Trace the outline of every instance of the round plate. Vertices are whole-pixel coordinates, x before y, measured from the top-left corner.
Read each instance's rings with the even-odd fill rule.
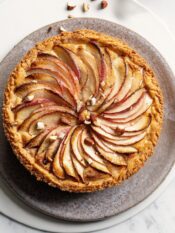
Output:
[[[93,221],[102,219],[122,212],[134,206],[143,200],[155,190],[163,180],[171,168],[175,160],[174,154],[175,148],[174,140],[175,130],[175,125],[173,121],[174,108],[173,105],[175,101],[175,92],[173,89],[173,76],[169,67],[159,53],[153,46],[140,36],[134,32],[120,25],[103,20],[97,19],[76,18],[76,19],[62,21],[49,25],[53,28],[49,34],[47,32],[48,26],[42,28],[29,35],[16,46],[7,56],[0,65],[1,106],[3,91],[9,74],[13,68],[19,61],[26,52],[29,49],[37,42],[50,36],[57,34],[59,26],[63,26],[70,31],[80,28],[87,28],[96,30],[100,32],[104,32],[112,36],[116,36],[125,41],[149,62],[155,73],[158,79],[165,98],[165,114],[163,128],[160,139],[153,156],[148,160],[143,168],[135,175],[130,178],[119,186],[113,187],[100,192],[85,194],[78,194],[63,192],[57,189],[49,187],[48,185],[38,182],[22,167],[13,154],[11,149],[4,135],[1,120],[0,133],[0,155],[1,159],[0,168],[0,172],[3,179],[8,185],[25,203],[38,210],[48,215],[67,220],[76,221]]]

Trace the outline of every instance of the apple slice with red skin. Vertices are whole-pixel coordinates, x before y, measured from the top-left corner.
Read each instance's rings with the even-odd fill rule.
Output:
[[[80,79],[80,71],[76,63],[74,58],[73,57],[74,55],[72,51],[67,48],[64,48],[66,47],[59,45],[55,45],[53,49],[54,51],[57,55],[59,59],[63,61],[63,63],[68,65],[74,72],[78,79]]]
[[[64,133],[66,136],[67,132],[71,129],[70,128],[69,126],[63,126],[61,125],[57,127],[52,129],[47,135],[44,139],[42,143],[38,149],[37,154],[45,153],[51,143],[50,138],[50,136],[56,135],[59,138],[60,135]]]
[[[123,123],[119,123],[111,122],[111,120],[106,120],[100,117],[96,117],[94,121],[92,122],[97,126],[105,126],[110,128],[114,130],[118,129],[120,130],[124,130],[126,132],[136,132],[148,128],[151,122],[151,117],[146,115],[141,115],[141,116],[135,119],[130,121],[130,122]]]
[[[35,113],[31,114],[33,115],[29,117],[19,126],[19,130],[23,130],[25,131],[29,130],[30,127],[35,124],[42,119],[43,122],[43,117],[46,117],[46,120],[48,116],[51,115],[50,118],[53,117],[54,117],[52,122],[51,118],[49,121],[51,125],[56,124],[60,119],[62,114],[60,113],[65,113],[70,116],[72,116],[72,120],[74,119],[71,113],[71,110],[69,109],[65,109],[65,108],[61,106],[57,106],[57,109],[53,108],[52,109],[48,107],[48,109],[44,111],[42,111],[36,110]]]
[[[144,115],[136,119],[135,123],[134,124],[132,123],[129,127],[128,125],[125,129],[126,132],[136,132],[147,129],[151,123],[152,117],[149,115]]]
[[[112,143],[116,145],[125,146],[132,145],[140,141],[145,137],[146,133],[147,132],[144,132],[140,134],[132,137],[120,140],[111,139],[106,137],[104,137],[102,136],[105,141]]]
[[[45,102],[44,104],[44,100],[42,104],[40,103],[37,104],[36,102],[32,104],[28,105],[27,104],[27,103],[21,104],[24,106],[20,108],[17,108],[19,109],[15,111],[15,117],[16,121],[21,122],[22,122],[32,114],[32,112],[33,112],[38,109],[41,108],[41,105],[46,107],[55,105],[56,107],[55,103],[51,102]],[[26,104],[26,106],[24,105]]]
[[[33,73],[33,74],[26,76],[25,79],[26,82],[33,82],[37,83],[38,81],[41,82],[50,83],[54,85],[57,85],[58,83],[58,82],[55,78],[48,74],[40,73]]]
[[[52,101],[49,101],[51,100],[39,98],[37,99],[33,99],[32,101],[28,102],[26,101],[19,104],[13,108],[13,110],[15,113],[24,108],[31,107],[29,106],[34,106],[40,104],[44,104]]]
[[[85,140],[88,136],[88,134],[86,130],[86,129],[82,131],[81,138],[81,143],[82,149],[84,153],[84,157],[86,161],[87,161],[89,165],[105,173],[110,173],[105,164],[102,158],[97,154],[96,155],[96,151],[93,146],[87,145],[85,144]]]
[[[65,140],[63,148],[61,152],[62,155],[61,155],[63,167],[66,172],[66,174],[67,174],[72,177],[76,179],[77,181],[78,179],[78,177],[72,161],[73,153],[71,149],[71,138],[72,134],[76,127],[77,126],[75,126],[71,128]]]
[[[73,154],[72,159],[72,161],[75,169],[77,173],[80,177],[83,182],[85,182],[84,175],[85,168],[74,156]]]
[[[108,100],[114,99],[115,97],[118,93],[128,77],[129,69],[127,64],[123,58],[122,61],[122,62],[125,69],[125,73],[124,74],[119,72],[119,64],[121,63],[120,59],[117,54],[112,51],[113,50],[106,49],[106,51],[108,54],[109,55],[112,67],[112,75],[113,81],[112,86],[112,90],[108,98]]]
[[[116,141],[117,141],[118,146],[119,145],[125,145],[125,142],[126,140],[126,142],[133,138],[133,142],[135,139],[136,141],[138,136],[138,139],[140,135],[145,135],[145,132],[144,131],[134,132],[137,134],[132,134],[131,132],[129,133],[126,132],[125,136],[121,135],[123,136],[116,136],[112,134],[107,132],[103,129],[99,127],[93,126],[91,126],[94,132],[95,132],[99,135],[100,135],[105,139],[110,139]],[[119,144],[119,143],[123,143],[124,144]],[[130,144],[126,144],[127,145],[128,145]]]
[[[121,122],[123,123],[128,122],[134,119],[135,119],[146,112],[149,108],[151,105],[153,101],[151,97],[146,93],[133,108],[128,111],[125,112],[120,114],[105,114],[102,116],[106,119],[112,119],[113,122]]]
[[[91,51],[91,49],[89,45],[79,45],[77,49],[77,54],[81,59],[86,66],[87,68],[88,75],[88,79],[86,83],[86,87],[87,86],[92,89],[92,95],[96,97],[98,94],[100,81],[99,83],[99,75],[98,66],[96,58]]]
[[[34,148],[40,146],[40,145],[44,139],[49,133],[52,129],[46,129],[46,130],[33,137],[26,145],[27,148]]]
[[[62,72],[65,76],[66,77],[71,80],[75,87],[78,93],[80,90],[79,82],[78,78],[72,70],[67,64],[63,62],[59,59],[57,59],[59,58],[49,54],[45,54],[43,53],[38,56],[39,59],[38,60],[40,59],[52,62],[57,65],[60,70],[60,72]]]
[[[128,110],[134,106],[140,99],[146,91],[144,88],[142,89],[140,89],[133,93],[125,99],[125,100],[118,103],[113,104],[106,112],[105,110],[105,114],[118,113],[120,113]]]
[[[100,94],[97,99],[95,105],[87,106],[87,109],[92,112],[93,112],[97,111],[98,113],[98,109],[105,103],[105,101],[109,95],[111,91],[111,89],[109,88],[105,90],[104,90],[103,94]]]
[[[123,154],[129,154],[136,153],[137,151],[137,149],[135,147],[131,146],[122,146],[116,145],[112,143],[110,143],[106,141],[102,140],[102,137],[101,140],[105,146],[109,148],[111,150],[115,152],[117,152]]]
[[[81,139],[81,133],[84,127],[82,126],[80,126],[76,128],[72,135],[71,140],[71,144],[73,152],[75,157],[79,162],[80,163],[84,166],[86,166],[86,163],[79,148],[78,144]]]
[[[46,153],[45,154],[45,159],[50,162],[52,162],[55,155],[58,150],[60,143],[60,139],[55,139],[57,140],[53,141],[47,149]]]
[[[42,74],[41,73],[47,74],[51,76],[56,79],[58,83],[63,83],[66,87],[70,88],[72,87],[71,84],[70,80],[67,80],[67,76],[66,78],[64,75],[55,64],[47,61],[39,61],[34,63],[33,63],[31,67],[27,72],[27,76],[33,74],[38,73]]]
[[[64,146],[65,140],[67,135],[66,134],[64,138],[61,142],[59,146],[53,161],[52,166],[53,173],[59,178],[61,179],[65,179],[65,172],[63,168],[62,159],[62,151]]]
[[[51,90],[41,89],[37,89],[39,90],[34,90],[28,93],[28,96],[33,96],[34,98],[34,100],[39,98],[40,99],[46,99],[52,102],[54,102],[59,105],[64,106],[71,106],[70,104],[66,102],[66,101]],[[24,102],[25,103],[26,103],[25,98],[25,96],[23,100]]]
[[[143,88],[144,84],[143,86],[144,82],[144,69],[139,67],[137,68],[139,69],[135,69],[131,70],[133,71],[133,77],[134,77],[130,91],[130,93],[133,93],[137,90],[141,88]]]
[[[40,61],[38,64],[30,68],[31,69],[27,71],[27,75],[26,78],[34,74],[40,74],[49,75],[56,80],[58,85],[67,88],[71,93],[71,94],[75,96],[77,100],[80,90],[78,89],[80,89],[79,86],[77,87],[75,87],[72,83],[71,79],[68,79],[68,76],[64,76],[64,74],[60,71],[56,68],[58,67],[53,67],[52,65],[48,64],[48,61],[44,62],[46,63]],[[80,84],[76,84],[78,85]]]
[[[62,118],[67,118],[67,122],[68,120],[70,121],[66,124],[69,126],[72,126],[76,124],[77,124],[77,119],[71,115],[66,113],[67,114],[62,113],[57,111],[58,112],[54,112],[46,114],[42,116],[37,120],[32,121],[30,125],[29,126],[28,132],[31,134],[35,134],[39,131],[38,130],[36,126],[37,126],[37,122],[43,122],[45,128],[54,127],[58,126],[58,125],[63,123]]]
[[[98,63],[99,76],[100,82],[101,82],[105,81],[107,73],[106,63],[104,58],[104,54],[101,49],[101,48],[96,41],[90,41],[90,43],[94,48],[95,46],[94,56],[95,56],[97,61],[99,64]],[[99,59],[99,63],[98,61]]]
[[[99,152],[104,158],[105,159],[112,163],[116,165],[126,165],[126,162],[123,156],[120,154],[116,152],[114,152],[104,145],[102,141],[99,139],[98,138],[94,133],[92,133],[92,137],[93,137],[96,143],[96,147]]]
[[[58,106],[53,105],[47,106],[45,108],[44,104],[41,108],[37,109],[33,112],[34,114],[39,112],[50,111],[54,111],[63,113],[67,113],[71,115],[76,117],[77,115],[71,108],[64,106],[60,106],[56,105]]]
[[[116,74],[115,73],[115,78],[114,82],[110,88],[111,89],[110,93],[107,97],[105,101],[104,101],[102,106],[97,110],[99,114],[102,113],[112,105],[116,100],[118,95],[120,95],[121,90],[124,96],[125,93],[126,95],[127,95],[129,91],[126,93],[126,92],[129,88],[130,87],[132,82],[132,78],[129,77],[131,76],[127,74],[131,72],[127,71],[129,70],[127,63],[126,63],[123,58],[123,61],[125,65],[125,73],[124,77],[120,80],[121,76]],[[117,69],[112,68],[113,72]],[[119,78],[116,78],[117,77]],[[125,87],[127,88],[124,88]]]
[[[127,131],[124,130],[126,129],[122,130],[118,129],[120,128],[116,128],[115,130],[109,127],[102,125],[104,126],[97,126],[101,129],[106,133],[111,134],[113,136],[117,137],[118,140],[123,139],[125,139],[125,137],[130,137],[135,136],[143,132],[143,130],[137,131],[132,131],[134,132],[130,131],[129,132]]]
[[[72,48],[66,47],[68,45],[63,45],[65,46],[55,46],[54,48],[57,53],[58,57],[72,69],[77,76],[78,77],[81,89],[81,93],[85,92],[83,91],[85,90],[83,90],[86,85],[88,77],[87,74],[87,68],[80,58],[80,57],[76,55],[76,51],[72,51]],[[83,94],[87,95],[85,93]]]
[[[74,98],[74,97],[67,88],[63,85],[60,85],[62,84],[56,86],[50,83],[41,82],[41,81],[37,83],[31,83],[33,82],[27,83],[25,83],[17,87],[15,91],[16,95],[17,95],[20,97],[25,99],[29,94],[31,92],[35,90],[45,89],[46,90],[50,91],[59,96],[62,100],[62,102],[65,102],[64,105],[66,104],[70,105],[74,107],[76,106],[76,101]]]

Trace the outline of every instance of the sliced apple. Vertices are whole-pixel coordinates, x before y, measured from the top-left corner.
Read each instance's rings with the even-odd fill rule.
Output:
[[[64,141],[65,143],[66,135],[65,137],[61,142],[59,146],[53,161],[52,165],[52,169],[54,173],[57,177],[61,179],[65,179],[65,172],[63,168],[62,161],[62,152],[64,145]]]
[[[73,57],[73,55],[74,55],[72,51],[68,49],[63,46],[59,45],[55,45],[57,46],[53,46],[55,47],[53,48],[55,53],[57,54],[58,58],[59,58],[72,69],[78,78],[79,80],[80,78],[80,72],[75,60]]]
[[[55,85],[59,84],[58,83],[56,79],[50,75],[49,74],[41,73],[33,73],[33,74],[26,76],[25,79],[27,82],[32,82],[37,83],[39,81],[40,83],[40,81],[42,82],[51,83]]]
[[[40,59],[52,62],[57,65],[60,70],[60,72],[64,73],[65,77],[66,77],[71,80],[75,87],[78,93],[80,91],[79,80],[78,81],[79,77],[80,76],[76,76],[75,74],[69,66],[64,62],[63,62],[57,57],[50,54],[46,54],[42,53],[38,56],[39,58]],[[62,48],[64,49],[63,46]]]
[[[19,86],[15,89],[15,94],[20,97],[23,98],[29,94],[27,93],[29,93],[34,90],[44,89],[51,90],[55,93],[57,94],[58,91],[57,90],[54,85],[50,83],[51,84],[47,83],[47,84],[44,82],[32,83],[34,82],[28,82],[30,83],[25,83]]]
[[[109,84],[113,86],[113,87],[111,92],[108,98],[108,100],[112,99],[116,96],[125,80],[128,74],[128,67],[124,60],[119,57],[118,54],[113,51],[109,49],[106,49],[107,54],[108,53],[112,67],[112,74],[110,80],[107,81],[111,83]]]
[[[73,132],[76,127],[75,125],[69,132],[65,140],[62,152],[62,159],[63,167],[68,175],[76,179],[78,179],[77,174],[74,167],[72,159],[73,154],[71,150],[71,141],[70,143],[71,137]]]
[[[138,131],[143,130],[147,128],[151,122],[151,117],[146,115],[141,115],[141,116],[128,122],[124,123],[116,123],[110,120],[107,120],[101,117],[96,117],[93,121],[93,123],[94,125],[103,127],[104,126],[108,127],[114,130],[118,129],[126,131]]]
[[[131,93],[132,93],[141,88],[143,88],[144,74],[144,69],[139,67],[137,69],[133,69],[133,74],[134,80],[133,78],[132,86],[130,92]]]
[[[149,114],[148,116],[144,115],[138,118],[130,124],[130,126],[125,127],[125,131],[128,132],[135,132],[143,130],[149,127],[149,126],[151,122],[151,117]]]
[[[98,139],[98,137],[94,134],[92,134],[92,135],[94,139],[97,144],[96,147],[99,152],[104,158],[105,159],[112,163],[116,165],[126,165],[126,162],[123,156],[120,154],[116,152],[114,152],[104,145],[103,142],[102,143],[100,139]]]
[[[32,112],[41,107],[41,105],[47,106],[54,105],[55,103],[43,100],[44,101],[35,101],[28,103],[23,103],[17,108],[14,109],[15,117],[16,121],[21,122],[25,120],[26,118],[30,116]]]
[[[83,182],[85,182],[84,175],[85,168],[73,155],[72,157],[72,161],[78,175],[79,175]]]
[[[92,128],[98,135],[102,135],[100,136],[108,139],[114,140],[118,142],[121,142],[119,141],[124,142],[126,139],[126,141],[130,139],[131,138],[137,138],[137,136],[144,134],[146,133],[144,131],[132,132],[125,132],[121,135],[123,136],[117,136],[113,134],[107,132],[103,129],[100,127],[92,126]]]
[[[102,91],[103,90],[99,91],[100,95],[98,96],[95,104],[93,105],[87,106],[87,108],[88,110],[93,112],[96,111],[98,112],[98,110],[104,103],[105,105],[105,102],[111,91],[111,90],[112,89],[108,88],[102,93],[101,93]],[[102,108],[101,109],[102,111]]]
[[[107,69],[106,65],[107,67],[104,57],[104,53],[99,45],[96,41],[90,41],[90,44],[95,48],[95,52],[94,50],[93,54],[95,57],[98,64],[99,76],[100,82],[103,82],[106,78]]]
[[[40,104],[44,104],[50,102],[48,99],[37,98],[39,99],[33,99],[32,101],[28,102],[22,102],[22,103],[18,105],[13,108],[13,111],[16,112],[20,110],[25,107],[27,108],[28,107]]]
[[[47,74],[51,76],[56,79],[58,83],[63,83],[66,87],[71,88],[71,82],[67,80],[65,76],[59,71],[58,71],[57,67],[54,67],[49,64],[47,63],[49,62],[37,62],[39,63],[34,63],[32,67],[27,71],[27,76],[35,74]]]
[[[76,116],[76,114],[71,108],[64,106],[60,106],[56,105],[58,106],[53,105],[47,106],[45,108],[44,104],[41,108],[37,109],[33,112],[34,114],[40,112],[49,111],[53,111],[58,112],[71,114],[72,116]]]
[[[90,146],[85,144],[85,140],[88,136],[87,132],[85,131],[87,130],[84,130],[81,135],[81,145],[84,152],[84,157],[86,161],[87,161],[89,165],[97,169],[98,170],[99,170],[106,173],[110,173],[105,164],[103,160],[96,152],[96,151],[93,146]]]
[[[47,135],[47,133],[48,135],[51,129],[46,129],[46,130],[33,137],[27,144],[26,147],[28,148],[32,148],[40,146],[40,145],[44,139]]]
[[[54,94],[58,95],[61,100],[62,98],[62,102],[65,104],[63,105],[67,104],[75,107],[76,105],[76,101],[73,96],[67,88],[63,85],[59,84],[56,86],[51,83],[48,83],[42,82],[41,81],[37,83],[29,82],[31,83],[25,83],[18,87],[17,88],[15,91],[16,95],[17,95],[20,97],[25,99],[29,94],[30,92],[42,89],[47,90],[54,93]]]
[[[115,152],[127,154],[136,153],[137,151],[137,149],[135,147],[131,146],[122,146],[116,145],[112,143],[110,143],[106,141],[102,140],[104,141],[102,141],[104,145],[110,149]]]
[[[30,116],[24,120],[24,122],[20,125],[19,130],[23,130],[26,131],[30,129],[31,127],[31,131],[33,131],[37,122],[37,121],[41,121],[50,127],[57,125],[62,116],[68,117],[72,119],[72,124],[76,123],[76,120],[74,116],[70,114],[68,110],[67,111],[62,107],[57,106],[57,109],[53,108],[49,108],[43,111],[41,111],[41,109],[34,111],[36,112],[31,115],[33,116]]]
[[[117,103],[113,105],[108,109],[110,110],[105,111],[105,115],[107,112],[107,114],[114,113],[118,113],[128,110],[128,109],[133,107],[134,105],[135,104],[136,104],[146,91],[144,88],[142,89],[140,89],[135,92],[129,96],[122,102]]]
[[[145,137],[146,133],[147,132],[144,132],[136,136],[129,138],[118,140],[112,139],[105,137],[103,137],[104,140],[108,142],[112,143],[116,145],[125,146],[132,145],[140,141]]]
[[[38,149],[37,154],[41,154],[47,150],[49,145],[51,144],[50,137],[50,136],[54,135],[58,136],[59,139],[59,135],[63,134],[66,135],[70,129],[70,127],[68,126],[61,126],[61,125],[51,130],[44,139],[42,143]]]
[[[104,114],[103,117],[107,119],[112,119],[113,122],[124,122],[122,123],[128,122],[134,119],[135,119],[141,115],[146,112],[151,105],[153,101],[151,97],[146,93],[145,93],[143,97],[139,100],[135,106],[131,109],[130,110],[123,113],[113,114]]]
[[[36,127],[38,122],[42,122],[43,123],[45,128],[55,127],[61,124],[62,124],[62,118],[67,118],[68,121],[69,119],[69,124],[66,125],[71,126],[77,124],[76,118],[69,114],[65,114],[60,112],[50,112],[48,113],[43,115],[37,119],[31,122],[29,126],[28,131],[31,134],[36,134],[38,131],[37,127]]]
[[[52,102],[54,102],[59,105],[64,106],[69,106],[71,105],[62,98],[51,90],[43,89],[37,89],[39,90],[34,90],[28,93],[28,95],[33,96],[35,100],[36,99],[46,99]],[[25,102],[25,97],[23,101]]]
[[[46,152],[45,155],[46,160],[50,161],[51,162],[52,162],[55,155],[58,150],[60,143],[60,139],[56,139],[56,140],[52,142],[50,146],[48,147]]]
[[[84,127],[82,126],[78,126],[80,127],[77,127],[73,133],[72,137],[71,138],[71,144],[74,155],[77,160],[84,166],[86,166],[86,164],[82,154],[79,148],[78,143],[80,142],[81,138],[81,133]]]

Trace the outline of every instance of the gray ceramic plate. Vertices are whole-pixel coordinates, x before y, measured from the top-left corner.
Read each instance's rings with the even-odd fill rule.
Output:
[[[67,220],[76,221],[93,221],[102,219],[122,212],[137,204],[143,200],[157,188],[167,175],[175,161],[174,153],[175,149],[174,139],[175,133],[174,115],[175,111],[174,105],[175,101],[175,91],[173,88],[173,75],[169,67],[156,49],[143,38],[134,32],[114,23],[104,20],[88,18],[77,18],[69,20],[61,21],[42,28],[29,35],[10,51],[0,65],[0,100],[2,105],[3,92],[9,74],[22,57],[35,43],[53,35],[57,34],[60,26],[64,26],[68,30],[73,30],[83,28],[93,29],[119,38],[125,41],[147,60],[150,64],[158,78],[161,87],[163,91],[165,102],[165,115],[163,128],[160,139],[153,156],[148,160],[143,168],[136,174],[119,186],[102,191],[89,194],[76,194],[64,192],[58,190],[50,187],[43,183],[38,182],[22,167],[13,154],[9,144],[5,138],[2,126],[2,118],[0,121],[0,170],[1,176],[15,194],[28,205],[48,215]],[[48,27],[53,27],[48,34]]]

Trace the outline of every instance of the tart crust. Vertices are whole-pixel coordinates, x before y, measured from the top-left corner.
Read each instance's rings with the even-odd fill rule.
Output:
[[[128,178],[139,170],[144,164],[148,157],[153,154],[153,150],[157,142],[161,130],[163,118],[163,96],[155,76],[152,70],[144,59],[139,55],[135,51],[122,41],[116,38],[90,30],[79,30],[72,32],[63,32],[60,34],[45,40],[37,44],[34,48],[30,50],[16,67],[9,77],[8,83],[4,94],[3,117],[3,121],[5,133],[10,143],[15,154],[19,160],[32,175],[36,176],[37,180],[46,182],[47,184],[65,191],[76,192],[92,192],[116,185]],[[128,56],[133,63],[143,68],[144,70],[144,79],[146,88],[153,100],[152,111],[152,119],[149,132],[142,141],[137,143],[138,152],[128,157],[127,162],[127,166],[123,166],[117,171],[117,175],[115,177],[107,176],[97,180],[93,180],[86,183],[79,182],[69,179],[61,180],[47,170],[36,163],[34,159],[26,149],[24,149],[21,143],[21,138],[17,132],[14,121],[13,113],[11,109],[11,104],[14,97],[14,89],[21,82],[21,78],[23,75],[22,70],[28,68],[33,61],[35,61],[36,57],[39,52],[51,49],[55,43],[59,44],[65,42],[70,39],[83,39],[84,41],[93,40],[97,41],[116,51],[121,55]]]

